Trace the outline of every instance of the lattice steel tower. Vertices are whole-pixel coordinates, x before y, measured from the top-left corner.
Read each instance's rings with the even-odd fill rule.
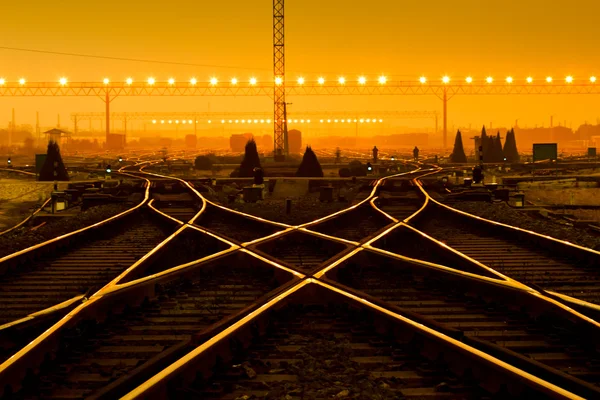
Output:
[[[285,46],[284,23],[284,0],[273,0],[273,33],[274,89],[274,155],[276,160],[283,161],[288,154],[287,119],[285,93]]]

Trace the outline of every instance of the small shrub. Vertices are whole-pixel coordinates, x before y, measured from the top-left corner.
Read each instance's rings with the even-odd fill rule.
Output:
[[[210,170],[212,169],[213,161],[207,156],[199,156],[197,157],[196,157],[194,165],[195,169],[200,170]]]
[[[359,161],[355,160],[349,163],[349,167],[351,174],[351,176],[366,176],[367,174],[367,167]]]
[[[339,176],[343,178],[351,177],[352,175],[350,169],[346,167],[344,167],[339,169]]]
[[[324,175],[320,164],[316,155],[309,145],[307,147],[299,167],[296,173],[296,177],[323,177]]]

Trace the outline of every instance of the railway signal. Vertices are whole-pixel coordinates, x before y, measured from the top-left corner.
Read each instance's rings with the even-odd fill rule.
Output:
[[[106,173],[109,174],[112,172],[111,166],[109,165],[107,165],[106,169]]]
[[[366,167],[367,165],[367,173],[370,174],[373,170],[372,166],[370,162],[367,162]]]
[[[122,164],[123,160],[121,156],[120,155],[118,160],[120,164],[121,162]]]
[[[9,156],[7,160],[7,165],[10,167],[12,164],[11,158]]]

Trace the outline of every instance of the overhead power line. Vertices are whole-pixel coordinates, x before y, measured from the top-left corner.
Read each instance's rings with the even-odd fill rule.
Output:
[[[28,52],[66,56],[79,57],[86,58],[103,59],[119,61],[126,61],[172,65],[187,66],[201,67],[222,68],[235,69],[252,70],[266,70],[270,71],[270,69],[264,68],[252,68],[237,66],[231,66],[207,64],[188,63],[157,60],[153,60],[132,58],[121,57],[103,56],[86,54],[62,52],[43,50],[19,48],[0,46],[0,49],[5,50]]]
[[[17,51],[44,54],[75,57],[110,60],[117,61],[123,61],[169,65],[186,66],[195,67],[233,69],[255,71],[267,71],[272,72],[272,68],[256,68],[237,66],[231,66],[211,64],[205,64],[178,62],[159,60],[155,60],[132,58],[96,55],[77,53],[62,52],[46,50],[32,49],[3,46],[0,46],[0,50]],[[304,73],[327,74],[338,74],[339,72],[332,72],[322,71],[318,72],[312,71],[305,71],[289,70],[288,73]],[[395,77],[412,77],[412,75],[388,74],[388,76]],[[352,74],[352,72],[343,72],[347,74]]]

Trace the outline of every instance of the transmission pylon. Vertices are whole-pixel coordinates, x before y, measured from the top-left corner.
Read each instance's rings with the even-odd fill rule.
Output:
[[[276,160],[283,161],[288,154],[287,125],[285,93],[285,49],[284,26],[284,0],[273,0],[273,33],[274,89],[274,156]]]

